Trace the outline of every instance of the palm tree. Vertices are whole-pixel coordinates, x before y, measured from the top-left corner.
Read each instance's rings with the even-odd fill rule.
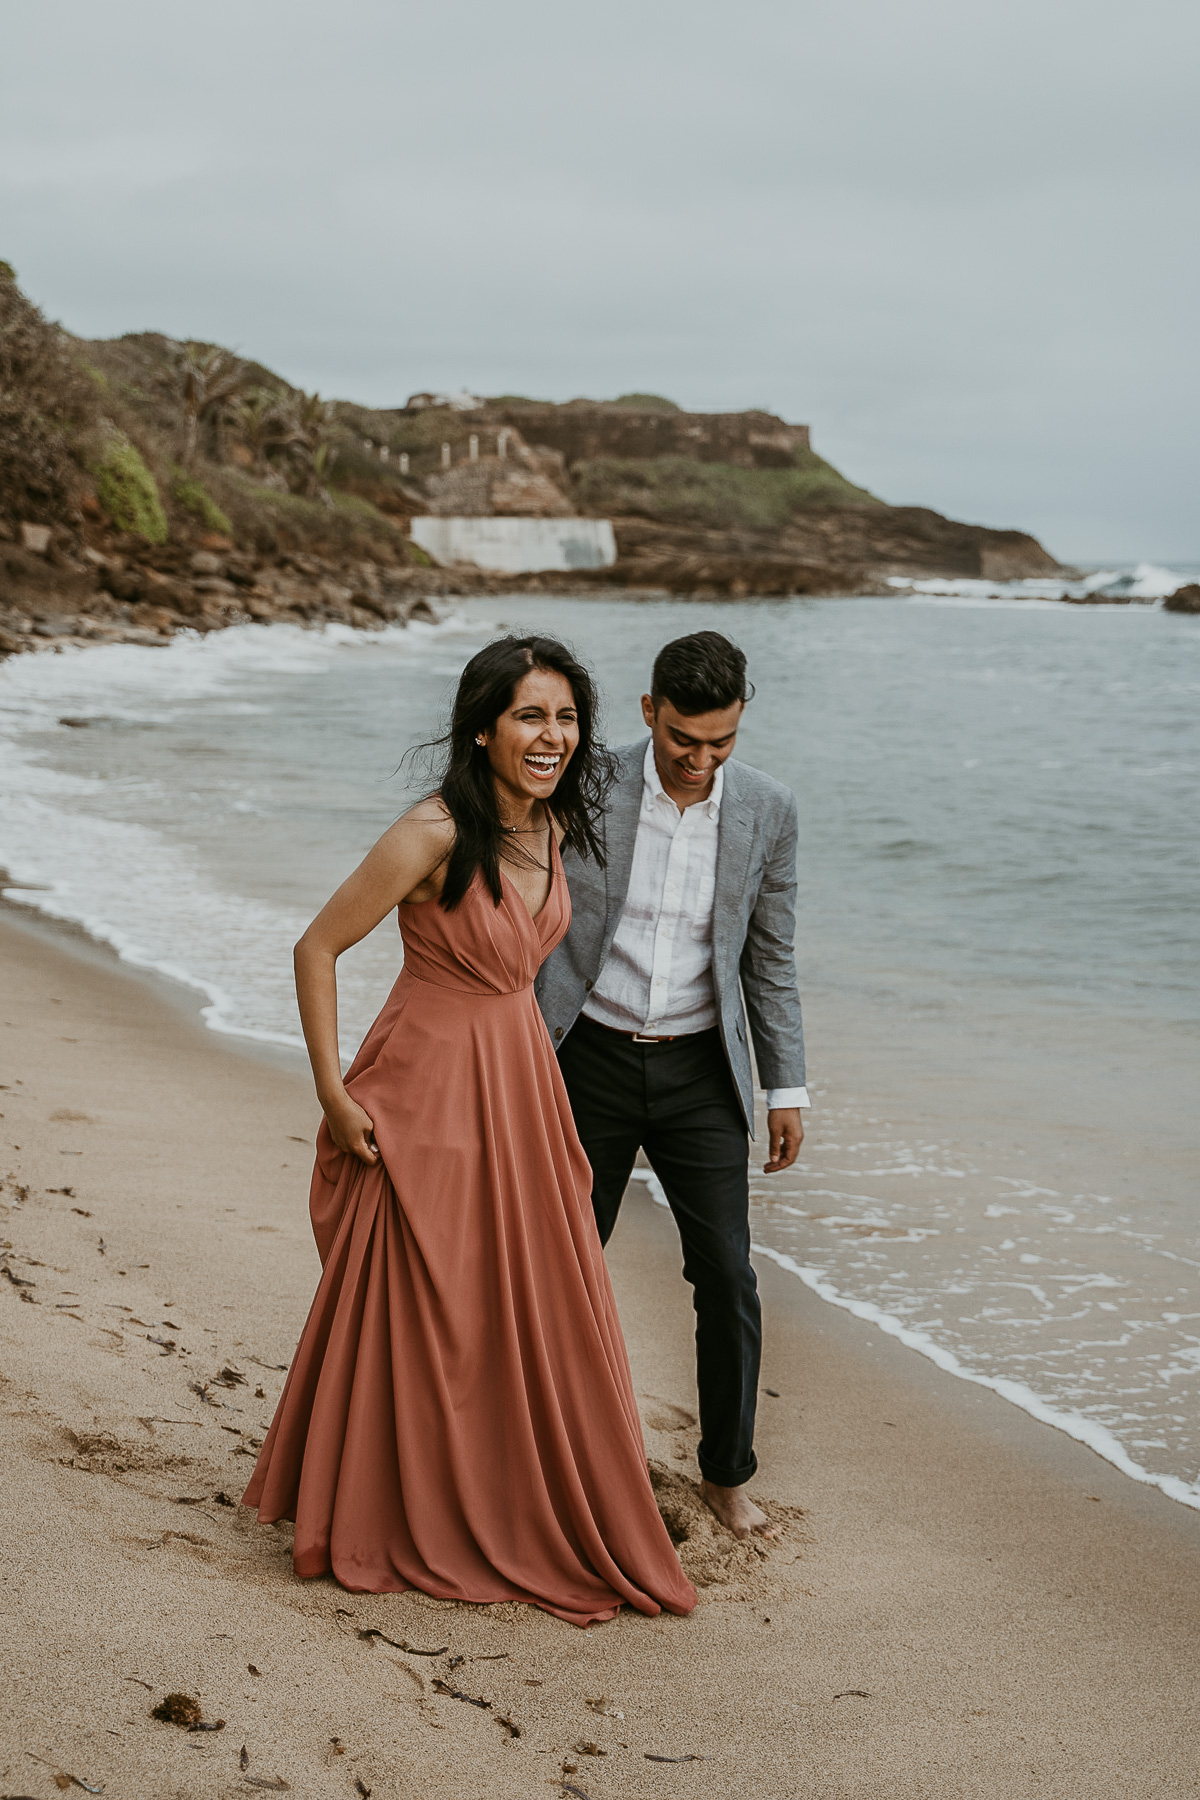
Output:
[[[190,341],[174,348],[169,364],[159,378],[178,407],[183,429],[182,461],[185,468],[191,468],[195,456],[200,424],[207,421],[213,425],[215,461],[224,462],[224,433],[231,402],[248,386],[251,378],[249,370],[229,353],[219,348]]]
[[[270,449],[288,444],[291,428],[288,413],[287,397],[283,391],[260,386],[252,389],[236,401],[231,411],[231,420],[252,456],[254,473],[260,474],[264,471]]]
[[[330,501],[324,482],[336,459],[337,449],[333,440],[336,426],[335,408],[333,404],[322,400],[318,393],[310,395],[300,392],[292,396],[288,414],[289,428],[286,445],[299,478],[300,490],[306,497]]]

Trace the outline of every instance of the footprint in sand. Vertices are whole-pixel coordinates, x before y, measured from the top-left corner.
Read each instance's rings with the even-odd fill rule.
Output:
[[[69,1453],[56,1455],[53,1459],[66,1467],[90,1473],[118,1477],[133,1472],[165,1472],[190,1467],[194,1459],[184,1454],[172,1453],[124,1440],[108,1431],[78,1432],[65,1427],[60,1434],[59,1448],[66,1447]]]
[[[643,1396],[643,1419],[648,1428],[655,1431],[672,1432],[694,1429],[697,1424],[696,1416],[674,1403],[652,1396]]]

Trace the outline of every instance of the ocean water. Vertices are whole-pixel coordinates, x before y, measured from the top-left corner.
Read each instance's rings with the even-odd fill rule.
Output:
[[[798,944],[814,1103],[804,1155],[791,1172],[752,1181],[755,1242],[810,1288],[968,1380],[983,1382],[1184,1503],[1200,1507],[1200,1243],[1196,1074],[1200,1064],[1200,623],[1149,604],[1180,576],[1145,568],[1095,577],[1148,603],[1102,610],[1061,605],[1039,584],[929,583],[891,599],[687,603],[541,597],[466,603],[452,622],[372,634],[253,626],[155,649],[117,646],[10,660],[0,668],[0,855],[9,900],[78,922],[132,961],[160,969],[198,990],[215,1029],[298,1045],[289,948],[306,921],[416,790],[396,771],[407,746],[436,732],[462,662],[502,624],[567,636],[599,675],[611,742],[639,734],[638,700],[658,645],[703,624],[727,631],[746,648],[756,686],[738,752],[794,787],[801,814]],[[351,1053],[394,979],[400,955],[392,920],[345,959],[340,995],[344,1048]]]

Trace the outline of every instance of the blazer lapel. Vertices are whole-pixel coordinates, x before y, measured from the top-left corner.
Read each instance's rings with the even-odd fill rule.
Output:
[[[611,791],[605,819],[605,844],[607,861],[605,870],[606,912],[601,960],[607,956],[628,891],[642,800],[645,740],[623,756],[621,769]]]
[[[719,1002],[722,997],[723,976],[731,946],[734,951],[734,978],[743,945],[732,943],[737,927],[756,823],[753,808],[740,774],[740,765],[731,758],[724,765],[724,786],[719,815],[713,927],[713,973]]]

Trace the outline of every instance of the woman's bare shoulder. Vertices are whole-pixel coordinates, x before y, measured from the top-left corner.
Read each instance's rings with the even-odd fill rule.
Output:
[[[454,825],[447,806],[439,793],[420,800],[397,820],[397,825],[408,824],[413,827],[423,829],[441,838],[454,839]]]
[[[379,839],[372,854],[389,864],[400,862],[408,872],[418,871],[420,879],[431,873],[449,856],[455,842],[455,829],[447,809],[438,795],[420,801],[403,814]]]

